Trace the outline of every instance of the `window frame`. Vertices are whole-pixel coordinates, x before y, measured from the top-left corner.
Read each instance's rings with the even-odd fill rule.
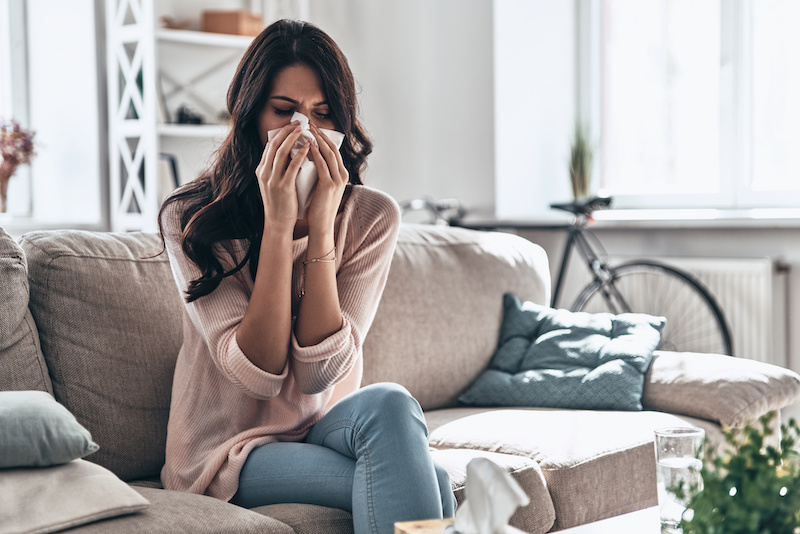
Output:
[[[636,194],[613,193],[616,207],[622,209],[678,209],[709,208],[721,210],[736,210],[796,207],[800,202],[800,190],[756,191],[749,186],[754,172],[754,142],[753,48],[754,40],[752,24],[754,12],[753,0],[742,0],[735,2],[720,1],[721,16],[719,157],[720,191],[715,193]],[[592,139],[598,140],[593,170],[596,184],[602,183],[602,78],[602,29],[601,12],[603,1],[577,0],[577,74],[578,78],[576,119],[588,126]]]

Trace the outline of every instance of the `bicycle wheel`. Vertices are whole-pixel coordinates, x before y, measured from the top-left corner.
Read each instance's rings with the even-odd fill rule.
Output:
[[[586,287],[577,298],[572,307],[572,311],[603,312],[619,313],[634,312],[666,317],[667,320],[658,349],[675,351],[732,354],[732,345],[729,330],[723,314],[715,299],[701,283],[689,274],[670,266],[648,261],[636,261],[609,268],[610,277],[604,281],[597,280]]]

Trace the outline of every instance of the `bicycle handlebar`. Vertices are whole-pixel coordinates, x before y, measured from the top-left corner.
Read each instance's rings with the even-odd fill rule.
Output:
[[[569,212],[578,215],[590,216],[593,211],[610,208],[612,201],[612,197],[591,197],[566,203],[556,203],[550,204],[551,208]]]

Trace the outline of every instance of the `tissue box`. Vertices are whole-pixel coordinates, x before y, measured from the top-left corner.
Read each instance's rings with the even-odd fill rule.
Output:
[[[395,523],[395,534],[442,534],[446,532],[445,528],[453,524],[453,518],[449,518],[447,519],[439,519],[419,521],[412,521]]]
[[[263,30],[264,26],[262,17],[245,10],[204,10],[202,13],[202,30],[208,32],[250,36],[256,36]]]

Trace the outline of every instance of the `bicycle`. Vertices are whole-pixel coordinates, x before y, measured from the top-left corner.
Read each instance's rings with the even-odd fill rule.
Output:
[[[551,208],[569,212],[576,216],[567,230],[567,238],[551,302],[553,308],[559,298],[572,249],[576,246],[594,279],[578,295],[570,309],[575,311],[623,313],[634,312],[666,317],[667,322],[662,333],[659,349],[676,351],[733,354],[730,332],[723,312],[713,295],[697,278],[681,269],[651,260],[634,260],[614,266],[609,264],[607,255],[599,239],[588,227],[593,211],[610,207],[612,201],[611,197],[594,197],[574,202],[550,204]]]

